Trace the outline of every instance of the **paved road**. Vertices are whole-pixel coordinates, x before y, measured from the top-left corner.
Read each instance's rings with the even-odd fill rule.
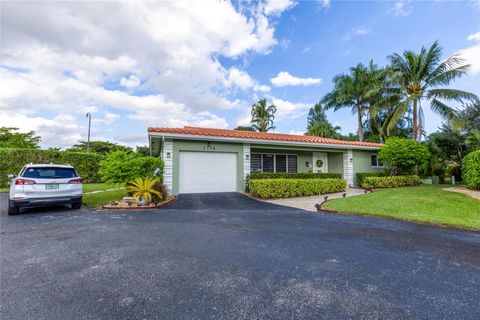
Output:
[[[207,209],[213,198],[188,196],[166,209],[156,211],[99,213],[82,210],[40,210],[17,216],[8,216],[3,212],[0,218],[1,236],[1,319],[353,319],[477,319],[480,314],[480,234],[370,218],[336,215],[324,215],[275,207],[255,209],[253,200],[230,194],[224,196],[226,206]],[[248,209],[232,208],[232,204],[248,205]],[[194,204],[199,210],[185,208]]]

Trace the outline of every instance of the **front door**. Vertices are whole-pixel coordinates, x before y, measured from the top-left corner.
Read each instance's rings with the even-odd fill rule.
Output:
[[[328,158],[327,153],[320,153],[314,152],[313,154],[312,171],[315,173],[319,172],[323,173],[327,173],[328,171]]]

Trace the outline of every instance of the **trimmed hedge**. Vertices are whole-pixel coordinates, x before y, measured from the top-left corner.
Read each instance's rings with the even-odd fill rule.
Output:
[[[366,177],[381,177],[386,176],[386,174],[382,172],[378,173],[363,173],[359,172],[361,173],[356,173],[356,181],[357,185],[362,187],[363,186],[363,182]]]
[[[342,179],[342,173],[296,173],[274,172],[258,172],[256,173],[251,173],[249,177],[250,180],[263,179]]]
[[[395,187],[414,186],[420,185],[421,183],[420,177],[415,175],[408,176],[396,176],[374,177],[365,177],[363,181],[363,188],[391,188]]]
[[[251,194],[259,198],[282,198],[304,196],[309,196],[337,192],[345,191],[347,185],[345,180],[341,179],[282,179],[259,179],[251,180],[249,186]]]
[[[462,161],[462,168],[464,181],[469,188],[476,189],[480,189],[480,150],[474,151],[465,156]]]
[[[7,174],[18,174],[20,170],[25,164],[32,163],[46,164],[50,163],[59,164],[69,164],[73,166],[84,180],[87,183],[101,182],[100,176],[98,175],[99,163],[105,156],[94,153],[69,152],[65,151],[33,149],[11,148],[0,148],[0,187],[7,187],[8,185]]]

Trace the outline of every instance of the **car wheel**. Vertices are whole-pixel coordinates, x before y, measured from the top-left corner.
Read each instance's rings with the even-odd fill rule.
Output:
[[[71,206],[72,209],[80,209],[81,207],[81,203],[72,203]]]
[[[20,210],[20,208],[18,207],[14,207],[12,202],[10,201],[9,200],[8,215],[15,215],[19,214]]]

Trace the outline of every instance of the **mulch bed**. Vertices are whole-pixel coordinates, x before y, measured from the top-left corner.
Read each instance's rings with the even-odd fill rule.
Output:
[[[169,204],[174,202],[177,198],[174,196],[168,196],[166,200],[161,202],[140,206],[131,203],[131,201],[125,200],[116,201],[100,207],[100,210],[145,210],[158,209],[163,207]]]

